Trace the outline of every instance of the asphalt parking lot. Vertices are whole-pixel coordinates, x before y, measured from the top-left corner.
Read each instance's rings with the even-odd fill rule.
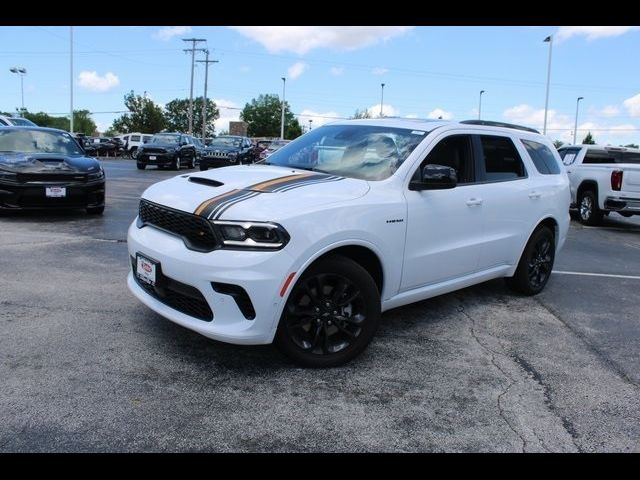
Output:
[[[555,273],[543,293],[533,298],[513,296],[498,280],[384,313],[380,331],[366,353],[344,368],[311,371],[293,366],[271,346],[243,347],[214,342],[165,320],[138,302],[125,287],[128,264],[125,232],[136,213],[138,199],[145,187],[177,172],[136,169],[132,160],[103,160],[108,179],[106,212],[100,218],[76,212],[10,214],[0,217],[0,379],[0,452],[205,451],[367,451],[640,452],[640,219],[611,215],[602,227],[589,228],[572,221],[568,242],[556,261]]]

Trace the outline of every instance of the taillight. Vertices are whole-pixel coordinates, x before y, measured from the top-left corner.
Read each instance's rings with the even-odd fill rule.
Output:
[[[613,171],[611,174],[611,186],[612,190],[616,191],[620,191],[622,186],[623,172],[624,171]]]

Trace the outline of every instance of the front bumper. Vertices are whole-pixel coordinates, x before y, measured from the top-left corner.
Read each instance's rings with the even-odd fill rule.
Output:
[[[176,155],[175,153],[139,153],[135,160],[139,163],[142,163],[147,165],[170,166],[175,161]],[[150,158],[151,156],[155,157],[152,161]]]
[[[105,180],[84,183],[70,182],[32,183],[0,183],[0,210],[47,209],[100,207],[105,205]],[[66,187],[66,196],[55,198],[46,197],[46,187],[54,187]]]
[[[235,159],[231,159],[228,157],[203,156],[200,161],[201,167],[212,168],[216,168],[230,166],[238,165],[240,163]]]
[[[640,214],[640,198],[620,197],[615,197],[611,196],[606,198],[604,204],[605,210],[609,211],[618,212]]]
[[[213,320],[205,321],[194,317],[172,307],[147,292],[134,278],[134,273],[130,271],[127,282],[130,290],[140,301],[159,314],[176,323],[212,339],[235,344],[267,344],[272,342],[286,296],[282,298],[279,294],[294,261],[285,250],[274,252],[219,250],[205,253],[188,250],[181,239],[150,226],[137,228],[135,220],[128,231],[128,244],[129,256],[134,257],[139,253],[160,263],[162,274],[170,279],[195,288],[200,292],[213,312]],[[255,319],[247,319],[232,296],[215,292],[212,282],[241,286],[246,291],[255,311]]]

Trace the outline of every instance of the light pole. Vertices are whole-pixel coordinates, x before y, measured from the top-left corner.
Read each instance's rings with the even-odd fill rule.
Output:
[[[313,119],[309,119],[309,131],[313,130],[312,129],[312,125]]]
[[[573,143],[575,146],[576,142],[577,130],[578,118],[578,114],[579,102],[585,98],[583,97],[579,97],[577,98],[576,107],[576,112],[574,130],[574,134]]]
[[[283,84],[282,106],[281,113],[281,132],[280,139],[282,140],[284,139],[284,135],[285,113],[285,93],[286,79],[285,77],[281,77]]]
[[[22,99],[21,115],[22,117],[24,110],[24,100],[23,79],[27,72],[25,68],[21,67],[14,67],[9,70],[13,73],[17,73],[20,77],[21,83],[21,101]]]
[[[203,144],[206,140],[206,135],[207,113],[207,98],[208,76],[208,72],[209,64],[214,63],[218,63],[218,60],[209,60],[209,49],[204,49],[206,57],[205,60],[198,60],[197,62],[205,64],[205,78],[204,91],[203,114],[202,137]]]
[[[381,119],[383,116],[383,105],[384,91],[385,83],[381,83],[381,95],[380,114]]]
[[[544,116],[543,134],[546,135],[547,123],[548,105],[549,95],[550,79],[551,67],[552,53],[553,35],[548,35],[543,41],[549,43],[548,67],[547,76],[546,95]]]
[[[478,116],[478,120],[482,119],[481,118],[482,97],[483,93],[485,93],[484,89],[483,91],[482,89],[479,94],[479,101]]]

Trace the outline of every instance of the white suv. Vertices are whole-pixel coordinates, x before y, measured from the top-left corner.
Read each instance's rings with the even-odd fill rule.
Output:
[[[492,122],[451,122],[404,119],[378,119],[337,122],[314,129],[272,154],[265,164],[228,167],[175,177],[150,186],[142,195],[138,215],[128,231],[128,246],[132,266],[127,286],[137,298],[164,317],[211,338],[236,344],[275,344],[295,361],[306,366],[323,367],[340,365],[361,353],[372,339],[383,311],[503,276],[510,287],[524,294],[536,294],[543,289],[552,271],[555,255],[564,244],[569,224],[569,182],[553,144],[531,129]]]

